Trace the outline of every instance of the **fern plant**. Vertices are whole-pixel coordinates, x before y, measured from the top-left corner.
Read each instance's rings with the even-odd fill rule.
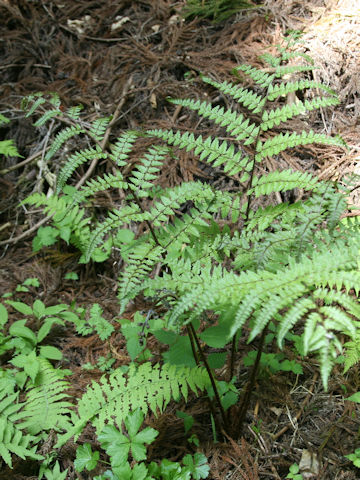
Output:
[[[257,357],[240,407],[239,422],[244,418],[269,323],[275,324],[277,342],[280,349],[293,328],[303,332],[298,347],[300,355],[317,354],[323,382],[327,388],[329,375],[342,346],[338,336],[343,333],[353,342],[359,337],[359,305],[356,296],[360,288],[360,278],[357,258],[360,245],[359,225],[341,220],[341,215],[347,207],[346,195],[333,183],[319,181],[312,173],[289,170],[266,171],[266,159],[288,149],[317,143],[346,148],[345,142],[338,136],[331,137],[314,131],[284,132],[287,122],[316,109],[335,106],[338,102],[335,93],[327,86],[311,80],[311,72],[315,68],[308,56],[294,51],[294,44],[290,39],[284,47],[278,47],[278,56],[267,54],[261,58],[267,65],[265,70],[242,64],[233,71],[238,80],[233,82],[219,82],[205,76],[200,77],[211,88],[232,99],[235,107],[230,109],[199,100],[169,100],[220,126],[233,141],[186,132],[159,129],[142,132],[124,132],[106,149],[71,155],[59,172],[56,194],[40,201],[56,214],[61,195],[77,166],[98,155],[111,161],[117,174],[106,174],[89,181],[75,192],[62,214],[76,211],[99,191],[115,187],[123,190],[125,199],[120,207],[111,211],[102,222],[88,217],[90,232],[80,247],[87,261],[112,232],[123,232],[140,224],[146,225],[145,233],[118,245],[126,266],[119,279],[120,312],[140,293],[144,293],[162,312],[165,332],[180,335],[185,331],[189,339],[187,347],[194,357],[194,362],[205,366],[226,427],[226,418],[211,367],[205,354],[206,347],[224,348],[231,343],[228,378],[233,378],[237,340],[246,324],[249,330],[248,343],[260,337]],[[175,155],[179,148],[196,154],[200,161],[220,170],[225,178],[231,178],[237,187],[220,192],[209,182],[185,182],[176,187],[161,188],[155,183],[164,162]],[[89,420],[102,427],[107,417],[119,414],[111,408],[101,409],[112,394],[107,380],[88,389],[88,394],[96,402],[87,410],[88,399],[81,401],[74,425],[60,442],[79,432]],[[132,148],[139,135],[161,140],[161,145],[152,145],[128,174]],[[53,153],[72,135],[80,134],[79,123],[75,118],[78,129],[65,129],[54,142]],[[103,136],[106,119],[87,129],[87,135],[97,141]],[[304,192],[303,200],[292,203],[278,200],[280,195],[298,190]],[[121,391],[124,379],[115,372],[115,393]],[[148,397],[159,408],[171,397],[159,395],[159,403]],[[309,100],[304,97],[313,89],[324,93]],[[138,408],[138,399],[133,391],[128,404]],[[36,110],[40,97],[30,101],[30,113]],[[289,102],[293,93],[304,99]],[[297,74],[306,75],[306,79],[292,80]],[[122,419],[127,412],[120,409]],[[40,121],[47,121],[46,112]],[[246,78],[249,87],[242,86]]]
[[[44,437],[49,430],[59,431],[68,429],[71,404],[65,400],[68,396],[64,391],[68,386],[68,382],[64,381],[60,371],[56,369],[44,358],[39,359],[40,367],[36,381],[30,384],[23,403],[18,402],[19,393],[16,389],[15,380],[11,382],[6,370],[0,369],[0,455],[9,467],[12,468],[12,453],[23,459],[28,458],[40,460],[44,457],[36,453],[37,445]]]

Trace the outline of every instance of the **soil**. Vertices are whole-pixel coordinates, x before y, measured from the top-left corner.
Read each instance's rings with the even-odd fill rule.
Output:
[[[83,307],[99,302],[109,320],[120,311],[115,288],[120,266],[114,258],[100,264],[78,265],[76,253],[59,245],[33,253],[34,226],[45,217],[40,209],[19,207],[19,202],[35,191],[48,191],[49,185],[41,180],[37,153],[43,151],[47,134],[53,137],[59,126],[34,128],[32,118],[25,118],[20,104],[24,95],[40,91],[56,91],[60,96],[63,107],[83,104],[83,119],[116,114],[110,138],[129,128],[182,128],[208,134],[218,131],[213,126],[200,122],[196,116],[167,102],[167,97],[217,99],[213,89],[205,87],[198,75],[202,73],[219,80],[232,80],[232,69],[243,62],[261,67],[259,55],[279,44],[288,29],[303,31],[304,49],[318,64],[317,78],[338,92],[341,103],[334,109],[312,113],[306,120],[309,129],[330,134],[341,134],[350,147],[347,153],[330,146],[295,149],[268,161],[266,169],[291,168],[315,172],[321,179],[340,179],[349,172],[359,173],[360,117],[360,13],[357,1],[293,0],[253,2],[256,8],[242,11],[219,23],[206,18],[183,19],[181,15],[185,2],[165,0],[52,0],[0,0],[0,112],[12,120],[0,129],[0,139],[14,139],[22,158],[0,157],[0,249],[0,295],[12,291],[28,277],[38,277],[41,287],[17,295],[20,300],[31,303],[38,297],[47,305],[75,302]],[[148,418],[147,423],[160,431],[159,437],[149,451],[149,461],[164,458],[178,460],[193,450],[183,433],[183,423],[176,415],[176,410],[184,410],[195,418],[193,430],[200,439],[199,450],[207,456],[211,468],[209,480],[285,479],[293,463],[308,462],[302,478],[341,480],[360,479],[360,472],[344,456],[359,447],[359,414],[357,405],[344,399],[360,389],[360,370],[356,365],[344,376],[340,365],[333,372],[327,393],[323,389],[316,364],[310,360],[303,363],[304,374],[298,377],[291,373],[259,376],[240,441],[224,437],[215,443],[212,437],[207,401],[194,398],[185,404],[171,404],[163,415]],[[51,344],[62,349],[65,360],[60,367],[72,369],[70,394],[81,397],[87,383],[102,376],[99,370],[84,371],[81,365],[107,355],[111,347],[96,336],[78,338],[74,331],[57,328],[50,335]],[[159,180],[160,186],[170,186],[194,179],[209,178],[210,173],[195,157],[183,154],[176,163],[166,164]],[[61,449],[58,459],[62,470],[68,468],[68,479],[89,478],[74,471],[73,462],[77,445],[88,441],[97,447],[93,432],[89,427],[75,444],[70,442]],[[0,479],[37,479],[38,464],[15,457],[13,471],[3,465]],[[117,352],[116,367],[128,362],[125,341],[119,332],[110,339]],[[125,315],[132,319],[135,311],[144,309],[144,302],[138,299]],[[212,180],[220,188],[229,188],[227,181],[217,172]],[[117,198],[101,198],[103,209],[112,208]],[[70,271],[78,273],[79,281],[64,280],[64,275]],[[74,184],[87,174],[84,167],[74,175]],[[51,434],[42,451],[54,444]],[[241,375],[245,383],[248,370],[242,366]],[[360,207],[355,190],[351,202]],[[58,169],[55,163],[49,167],[54,173]],[[14,311],[10,322],[19,319]]]

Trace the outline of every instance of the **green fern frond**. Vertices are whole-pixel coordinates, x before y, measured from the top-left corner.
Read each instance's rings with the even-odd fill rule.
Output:
[[[127,164],[126,160],[127,160],[130,153],[135,142],[139,135],[138,132],[132,131],[127,131],[122,133],[120,137],[118,137],[115,143],[110,145],[111,153],[108,157],[119,167],[125,166]]]
[[[243,64],[235,68],[234,71],[238,72],[240,71],[244,73],[250,77],[253,81],[261,87],[264,88],[268,88],[268,87],[273,81],[275,77],[275,75],[273,74],[269,74],[263,71],[258,69],[258,68]]]
[[[124,181],[123,176],[119,170],[114,173],[116,174],[106,173],[102,177],[97,175],[97,177],[86,182],[85,186],[84,186],[78,191],[74,193],[73,198],[74,203],[79,203],[85,200],[87,197],[92,196],[100,192],[113,188],[124,189],[125,191],[128,187],[128,183]]]
[[[111,116],[109,117],[104,117],[96,119],[91,125],[88,131],[89,135],[95,140],[99,142],[102,140],[105,134],[107,126],[108,126],[112,118]]]
[[[27,118],[33,114],[38,108],[38,107],[46,102],[45,98],[44,98],[42,93],[36,93],[38,94],[34,94],[24,97],[22,100],[21,104],[21,108],[24,110],[28,110],[26,114],[25,117]],[[33,102],[30,108],[28,109],[28,107],[31,102]]]
[[[12,468],[12,462],[11,455],[12,453],[23,459],[29,458],[35,460],[40,460],[44,458],[42,455],[36,454],[37,446],[32,444],[40,440],[30,434],[25,434],[14,425],[11,423],[5,422],[7,421],[0,416],[0,455],[9,467]]]
[[[334,145],[338,146],[342,148],[347,148],[347,146],[343,139],[339,137],[332,137],[322,134],[316,134],[312,130],[309,132],[303,132],[299,134],[295,132],[291,134],[288,131],[286,134],[280,133],[269,139],[264,142],[259,141],[257,147],[257,152],[255,156],[256,161],[260,161],[264,158],[276,155],[282,151],[300,145],[307,145],[315,143]]]
[[[21,157],[13,140],[9,139],[10,140],[1,140],[0,143],[0,155],[11,156]]]
[[[24,459],[27,457],[34,459],[43,459],[41,455],[36,454],[36,445],[33,445],[39,441],[39,439],[32,435],[26,434],[22,432],[23,426],[21,423],[16,423],[18,412],[22,409],[22,404],[17,403],[18,393],[15,393],[13,389],[9,393],[9,384],[3,380],[0,384],[0,455],[9,467],[12,468],[12,463],[11,454],[13,453]]]
[[[315,70],[319,68],[311,65],[281,65],[276,68],[275,75],[276,78],[281,78],[287,75],[291,75],[295,73],[298,73],[311,71]]]
[[[251,163],[248,156],[244,156],[242,151],[235,152],[235,148],[233,144],[228,144],[226,141],[220,142],[218,138],[214,138],[209,137],[204,140],[201,135],[195,138],[194,134],[186,132],[182,134],[178,130],[175,134],[172,130],[163,130],[160,129],[147,131],[147,135],[163,139],[168,143],[186,151],[193,150],[196,155],[199,155],[200,160],[208,163],[212,163],[214,167],[224,165],[224,169],[230,176],[240,172],[245,169],[250,169]],[[239,181],[246,181],[241,179]]]
[[[164,249],[160,246],[149,243],[143,243],[136,246],[127,256],[127,260],[128,264],[120,279],[119,291],[118,295],[120,303],[120,310],[124,311],[125,307],[129,300],[135,297],[139,293],[142,283],[151,272],[155,265],[161,260]]]
[[[81,126],[77,125],[75,126],[71,126],[61,130],[56,136],[50,148],[46,154],[45,159],[47,161],[51,159],[57,151],[61,148],[63,144],[71,138],[81,133],[85,133],[85,130]]]
[[[107,158],[107,154],[101,150],[101,149],[97,144],[96,147],[82,150],[71,155],[67,160],[66,164],[62,168],[59,173],[57,180],[56,187],[56,194],[59,194],[74,171],[81,165],[95,159]]]
[[[270,205],[265,208],[260,208],[255,211],[250,213],[246,228],[251,233],[256,230],[260,231],[264,231],[270,227],[271,225],[275,224],[276,219],[284,215],[291,221],[290,219],[294,219],[298,214],[304,210],[303,204],[299,202],[291,204],[284,202],[277,205]]]
[[[349,341],[344,344],[345,352],[344,373],[346,373],[353,365],[357,364],[360,360],[360,331],[353,339]]]
[[[132,174],[128,181],[128,185],[131,190],[135,191],[138,197],[146,197],[149,195],[149,191],[153,186],[153,182],[158,176],[166,156],[169,152],[169,148],[162,146],[155,146],[148,149],[144,156],[140,159],[140,163],[136,165],[135,169],[131,172]]]
[[[270,102],[274,100],[281,96],[285,96],[289,94],[300,90],[311,89],[317,89],[322,90],[329,94],[329,95],[336,96],[335,92],[327,86],[322,83],[310,80],[301,80],[293,82],[284,82],[277,84],[271,84],[268,89],[267,98]]]
[[[29,196],[20,203],[22,204],[27,204],[34,205],[37,207],[41,206],[45,206],[44,209],[44,213],[51,214],[57,213],[61,215],[66,212],[68,205],[65,197],[60,197],[57,195],[52,195],[48,197],[43,193],[34,193]]]
[[[296,188],[302,188],[306,190],[313,190],[318,182],[317,178],[305,172],[288,170],[281,171],[275,171],[259,177],[255,176],[253,178],[253,188],[248,190],[248,195],[254,193],[256,197],[263,195],[268,195],[274,192],[282,192]]]
[[[201,76],[201,78],[204,82],[209,84],[225,94],[230,96],[240,104],[241,104],[247,108],[255,114],[261,112],[262,109],[265,103],[266,99],[260,95],[239,85],[236,85],[230,82],[225,81],[223,82],[218,82],[210,78],[205,76]]]
[[[303,337],[303,342],[304,356],[313,351],[317,352],[320,362],[320,370],[322,379],[325,389],[327,389],[329,376],[339,352],[342,352],[342,345],[332,331],[333,326],[317,312],[311,312],[306,321]]]
[[[280,315],[279,326],[277,334],[277,343],[282,350],[283,345],[283,341],[286,335],[296,323],[300,320],[311,310],[316,309],[316,305],[314,301],[309,297],[303,297],[296,302],[286,313],[285,315]]]
[[[65,430],[69,427],[67,417],[70,413],[70,408],[72,404],[63,400],[70,397],[64,392],[68,388],[69,383],[61,379],[57,370],[45,359],[39,358],[40,370],[37,376],[35,386],[28,390],[23,410],[13,417],[16,420],[21,420],[21,428],[26,429],[31,434],[35,436],[43,431],[47,431],[51,429],[59,430]]]
[[[155,414],[163,411],[172,398],[177,400],[181,394],[186,400],[190,388],[195,394],[211,385],[206,369],[200,367],[190,368],[165,364],[161,367],[147,362],[137,367],[131,363],[128,373],[128,378],[118,369],[108,377],[103,376],[99,383],[93,382],[79,401],[77,407],[77,414],[73,414],[72,420],[73,425],[66,434],[60,436],[55,447],[58,448],[73,436],[78,436],[87,424],[90,421],[99,434],[106,424],[116,424],[119,428],[130,411],[140,408],[145,415],[149,409]]]
[[[287,104],[273,110],[266,110],[263,112],[262,121],[259,128],[263,131],[273,128],[274,125],[278,125],[283,122],[298,115],[303,115],[309,111],[323,107],[334,106],[339,104],[339,100],[334,97],[324,97],[320,98],[315,98],[310,101],[306,100],[304,103],[299,100],[295,103]]]
[[[223,127],[225,127],[227,132],[234,136],[235,140],[240,141],[247,139],[246,144],[249,145],[254,142],[260,129],[254,123],[250,122],[250,119],[245,119],[243,115],[237,112],[229,110],[226,110],[222,107],[218,106],[214,107],[208,102],[194,101],[190,99],[180,100],[175,100],[169,99],[170,102],[190,109],[198,112],[199,115],[212,120],[217,124]]]
[[[84,105],[80,104],[72,107],[69,107],[66,111],[66,115],[70,118],[75,121],[79,119],[80,115],[81,110],[82,112],[83,106]]]
[[[314,64],[314,60],[308,55],[302,52],[296,51],[291,51],[290,52],[289,47],[285,48],[278,46],[278,50],[281,54],[281,62],[287,62],[291,59],[300,58],[304,59],[307,63],[311,65]]]
[[[177,209],[180,209],[182,204],[186,202],[191,201],[200,206],[201,205],[215,200],[215,194],[210,186],[197,182],[187,182],[173,188],[169,188],[163,191],[159,199],[155,201],[153,205],[145,215],[147,220],[152,222],[155,227],[161,226],[163,222],[169,222],[169,218],[177,214]]]
[[[47,110],[34,124],[35,127],[39,127],[43,125],[49,121],[50,119],[60,115],[61,116],[62,115],[62,111],[58,109],[53,109],[55,110]]]
[[[140,210],[139,206],[135,204],[131,204],[124,207],[120,210],[114,210],[109,212],[108,216],[105,221],[98,225],[94,232],[92,233],[91,238],[86,248],[86,259],[88,262],[92,254],[95,249],[101,242],[105,235],[111,231],[119,228],[123,225],[135,221],[144,221],[144,214]]]
[[[338,304],[346,311],[347,311],[356,318],[360,319],[360,304],[357,300],[346,294],[338,290],[333,290],[322,288],[315,290],[313,297],[321,300],[328,305],[334,304]]]

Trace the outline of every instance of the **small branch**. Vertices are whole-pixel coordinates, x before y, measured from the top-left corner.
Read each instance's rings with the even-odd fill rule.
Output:
[[[308,391],[308,394],[303,401],[299,410],[296,414],[294,418],[298,421],[303,412],[313,393],[312,393],[315,387],[316,382],[318,378],[318,373],[317,371],[314,375],[312,384]],[[278,438],[281,436],[290,428],[292,424],[291,425],[290,423],[285,426],[279,431],[275,434],[271,436],[273,441],[278,440]]]
[[[53,214],[44,218],[31,227],[30,229],[24,232],[20,235],[16,237],[7,239],[7,240],[0,241],[0,246],[3,245],[14,243],[16,243],[21,240],[27,237],[52,218],[54,214]]]
[[[42,155],[43,151],[44,150],[42,150],[35,153],[24,160],[18,163],[17,164],[2,170],[0,170],[0,175],[4,175],[8,173],[24,166],[29,163],[30,163],[38,157]]]
[[[125,102],[126,96],[129,90],[132,83],[132,76],[130,76],[125,85],[122,93],[121,98],[113,115],[113,119],[109,124],[106,130],[104,137],[100,143],[100,147],[104,150],[106,146],[113,126],[117,122],[119,113],[122,107]],[[75,186],[78,190],[86,181],[92,174],[95,169],[99,159],[95,158],[91,163],[88,169],[84,175]]]

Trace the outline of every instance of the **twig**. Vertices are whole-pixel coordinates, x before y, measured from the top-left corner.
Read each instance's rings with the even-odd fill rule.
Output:
[[[118,118],[119,113],[122,107],[125,102],[126,96],[130,88],[132,81],[132,76],[130,76],[125,85],[122,93],[121,98],[113,115],[113,119],[109,124],[106,130],[104,137],[101,142],[100,145],[101,148],[104,149],[107,143],[113,126],[116,122]],[[79,181],[76,185],[76,189],[80,188],[92,174],[99,160],[96,158],[91,163],[88,169],[84,175]]]
[[[308,394],[303,401],[299,410],[295,416],[296,421],[298,421],[303,412],[305,407],[309,401],[315,386],[318,376],[318,372],[316,372],[313,378],[313,382],[309,390]],[[292,424],[290,423],[285,426],[278,432],[274,435],[272,435],[272,439],[275,441],[289,429]]]
[[[1,170],[0,169],[0,174],[3,175],[22,167],[36,159],[37,157],[42,155],[43,150],[41,150],[28,157],[24,160],[8,168]]]
[[[16,237],[7,239],[7,240],[0,241],[0,246],[12,243],[16,243],[29,235],[35,231],[41,226],[53,217],[54,213],[44,218],[31,227],[30,229],[24,232],[20,235]]]

